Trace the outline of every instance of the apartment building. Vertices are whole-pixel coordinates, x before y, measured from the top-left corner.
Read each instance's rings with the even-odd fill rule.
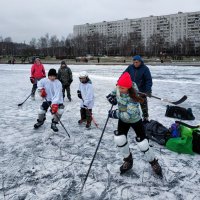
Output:
[[[74,36],[83,35],[88,35],[92,34],[96,32],[104,35],[109,36],[115,35],[120,36],[120,35],[125,36],[132,32],[136,32],[140,33],[144,40],[145,47],[149,37],[154,34],[159,34],[168,42],[172,44],[176,42],[177,40],[187,38],[185,39],[190,39],[195,42],[195,46],[200,46],[200,11],[196,12],[191,12],[185,13],[179,12],[176,14],[167,15],[159,16],[154,16],[152,15],[148,17],[139,18],[135,19],[127,19],[115,21],[111,21],[109,22],[105,21],[97,23],[93,23],[91,24],[87,23],[82,25],[74,25],[73,32]]]

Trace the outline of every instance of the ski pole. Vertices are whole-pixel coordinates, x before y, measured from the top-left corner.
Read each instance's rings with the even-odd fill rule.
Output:
[[[65,127],[56,113],[54,115],[56,116],[59,122],[67,134],[70,139],[70,136],[68,132]],[[51,106],[45,97],[45,100],[51,109]]]
[[[21,106],[28,100],[32,93],[21,103],[17,105],[20,106]]]
[[[91,169],[93,163],[97,152],[102,139],[105,129],[107,125],[109,118],[109,114],[108,116],[105,124],[101,135],[97,146],[93,157],[91,162],[87,173],[85,179],[81,188],[81,193],[83,189],[86,182]],[[113,106],[112,104],[110,111],[111,109],[112,111]]]
[[[143,95],[144,95],[151,98],[151,97],[162,101],[170,103],[176,105],[183,103],[187,98],[187,96],[185,95],[178,100],[173,102],[174,101],[169,101],[168,99],[164,99],[153,95],[149,95],[145,93],[139,92],[137,93]]]

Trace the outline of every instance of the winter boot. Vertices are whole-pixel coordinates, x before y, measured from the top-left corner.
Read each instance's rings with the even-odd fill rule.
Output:
[[[52,120],[51,127],[51,128],[54,132],[58,132],[58,128],[57,128],[56,124],[58,124],[58,123]]]
[[[159,164],[157,159],[152,160],[154,161],[148,162],[151,164],[152,168],[155,173],[156,174],[161,177],[164,176],[162,174],[162,170],[160,165]]]
[[[38,123],[34,124],[34,128],[36,129],[43,125],[45,120],[45,119],[41,121],[38,119],[37,118],[37,122]]]
[[[126,158],[123,159],[124,161],[123,165],[120,167],[120,171],[121,173],[119,174],[122,174],[131,169],[133,165],[133,160],[131,152],[130,155]]]
[[[82,123],[86,122],[86,119],[80,119],[79,121],[78,119],[78,124],[81,125]]]
[[[87,120],[86,127],[86,128],[90,128],[91,126],[91,122],[88,122]]]

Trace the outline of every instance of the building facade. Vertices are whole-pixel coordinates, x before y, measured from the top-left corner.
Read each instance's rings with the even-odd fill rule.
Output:
[[[188,39],[194,41],[195,46],[198,47],[200,46],[200,11],[198,12],[193,12],[185,13],[179,12],[176,14],[167,15],[159,16],[151,16],[142,18],[132,19],[127,19],[115,21],[111,21],[109,22],[105,21],[91,24],[87,23],[82,25],[74,25],[73,32],[74,36],[83,35],[90,35],[94,33],[98,33],[107,36],[117,35],[118,36],[127,36],[129,33],[134,32],[140,33],[144,41],[144,44],[146,47],[149,37],[154,34],[158,34],[162,37],[165,38],[165,42],[167,42],[171,44],[176,43],[180,38],[181,40]]]

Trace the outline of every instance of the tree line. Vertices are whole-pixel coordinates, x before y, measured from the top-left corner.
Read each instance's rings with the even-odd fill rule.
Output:
[[[136,32],[132,32],[125,36],[116,36],[118,35],[106,36],[98,33],[94,33],[91,35],[81,35],[74,37],[70,35],[66,38],[63,37],[60,39],[55,35],[50,36],[48,33],[38,39],[32,38],[29,44],[21,43],[17,43],[13,42],[11,37],[5,37],[7,38],[0,37],[0,56],[21,56],[26,57],[30,56],[37,55],[44,57],[48,56],[55,57],[58,59],[73,58],[89,55],[98,56],[131,56],[137,54],[150,57],[155,56],[164,56],[166,55],[174,57],[185,56],[196,56],[200,54],[200,47],[196,47],[194,41],[184,38],[185,39],[180,39],[175,43],[170,43],[163,37],[159,34],[154,34],[148,38],[146,45],[144,44],[144,40],[140,34]]]

